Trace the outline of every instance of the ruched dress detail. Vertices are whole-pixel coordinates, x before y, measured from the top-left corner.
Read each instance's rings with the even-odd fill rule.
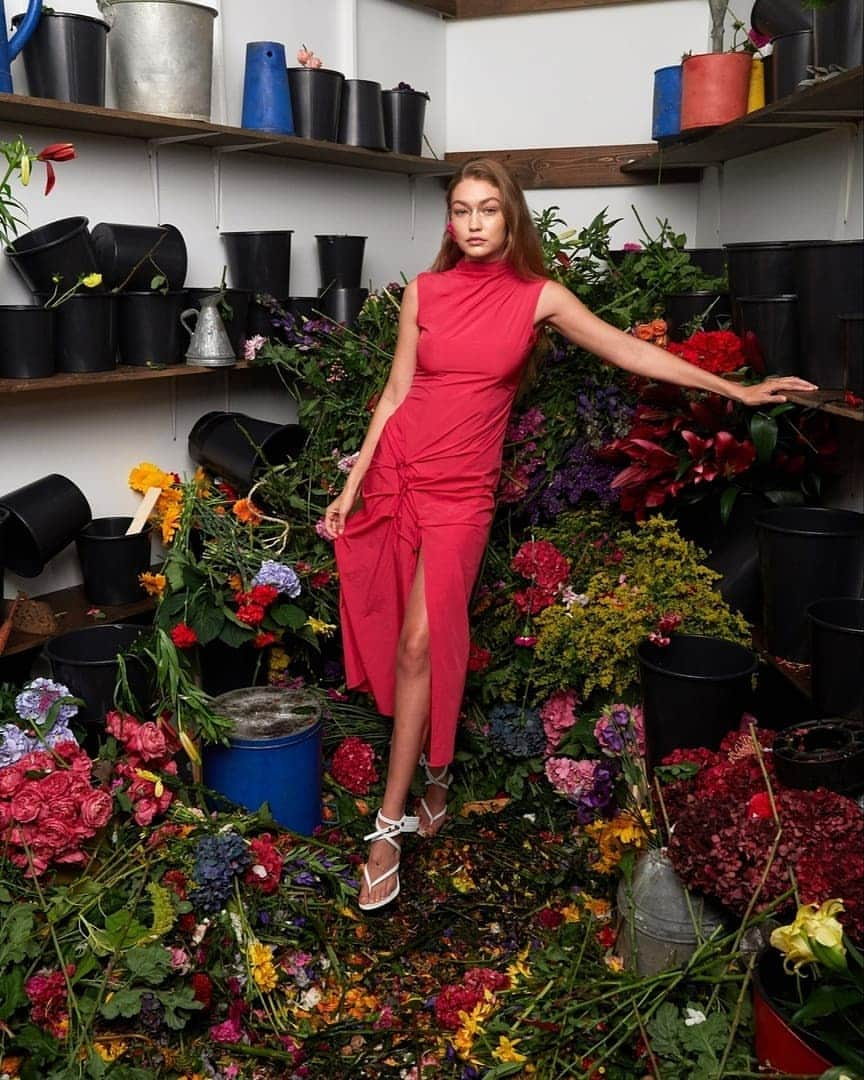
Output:
[[[380,713],[393,716],[397,648],[419,555],[423,553],[431,674],[430,736],[427,757],[432,768],[451,762],[467,669],[469,646],[468,604],[488,537],[500,472],[506,426],[525,363],[535,340],[534,315],[545,279],[523,280],[505,262],[477,263],[462,261],[449,271],[421,273],[417,278],[419,334],[416,369],[409,393],[387,421],[361,486],[362,501],[334,545],[340,580],[340,608],[347,686],[372,693]]]

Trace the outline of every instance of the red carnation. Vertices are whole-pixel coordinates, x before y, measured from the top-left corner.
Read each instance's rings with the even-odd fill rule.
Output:
[[[472,642],[469,647],[468,670],[474,672],[480,672],[486,669],[489,665],[491,661],[491,651],[480,647]]]
[[[262,649],[267,647],[277,641],[277,636],[275,633],[267,631],[262,631],[257,634],[252,643],[256,649]]]
[[[244,877],[245,882],[266,894],[271,894],[277,891],[280,884],[283,865],[283,859],[273,844],[271,835],[266,833],[251,840],[249,848],[252,858],[252,862]]]
[[[237,611],[237,618],[242,622],[253,627],[259,626],[265,617],[265,609],[261,605],[253,603],[248,603],[240,606]]]
[[[182,649],[190,648],[198,643],[198,639],[196,631],[184,622],[180,622],[170,629],[170,634],[171,640],[177,648]]]
[[[372,746],[355,736],[346,737],[334,753],[330,770],[334,780],[347,790],[356,795],[364,795],[368,793],[372,784],[376,783],[379,778],[374,765],[375,752]]]

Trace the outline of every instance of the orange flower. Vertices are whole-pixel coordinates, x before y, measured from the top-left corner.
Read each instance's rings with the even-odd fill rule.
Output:
[[[168,544],[172,541],[176,532],[180,525],[181,509],[181,504],[177,502],[169,505],[163,514],[161,525],[162,539],[163,543]]]
[[[635,335],[641,340],[646,341],[650,341],[654,335],[653,336],[652,324],[640,324],[635,327]]]
[[[262,519],[260,512],[248,498],[243,498],[233,504],[233,512],[240,521],[254,526],[260,523]]]
[[[139,574],[139,582],[147,595],[161,599],[166,587],[167,581],[165,575],[157,573],[146,572]]]
[[[235,592],[241,590],[243,585],[242,579],[238,573],[234,573],[228,577],[227,583]]]
[[[142,462],[130,471],[128,482],[131,489],[143,494],[151,487],[170,488],[174,482],[173,475],[166,473],[151,463]]]
[[[662,319],[656,319],[650,324],[653,336],[658,337],[667,333],[668,327],[666,321]]]

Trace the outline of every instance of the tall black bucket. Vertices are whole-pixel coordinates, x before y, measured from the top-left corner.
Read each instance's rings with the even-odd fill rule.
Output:
[[[383,115],[381,84],[373,81],[360,79],[346,79],[343,86],[338,137],[340,143],[377,150],[386,150]]]
[[[812,694],[814,703],[822,716],[841,716],[864,721],[864,598],[853,597],[821,598],[808,606],[807,613],[809,619],[812,674]]]
[[[842,380],[841,359],[841,324],[838,316],[859,310],[864,292],[864,240],[800,243],[795,246],[796,270],[796,289],[799,299],[799,322],[801,334],[802,376],[825,388],[838,388]]]
[[[132,517],[105,517],[92,520],[76,538],[76,548],[82,572],[85,595],[90,603],[96,605],[125,605],[143,599],[144,595],[138,576],[149,570],[151,555],[151,530],[148,526],[140,532],[127,535],[126,531],[132,522]]]
[[[31,291],[36,295],[49,296],[55,291],[55,275],[60,277],[60,292],[72,287],[81,275],[98,272],[98,262],[88,229],[88,219],[84,217],[71,217],[54,221],[16,237],[4,251]]]
[[[763,623],[768,651],[773,655],[805,663],[809,657],[807,606],[824,597],[860,596],[864,585],[864,514],[838,509],[796,506],[781,506],[765,511],[757,517],[760,566],[763,591]]]
[[[335,142],[338,136],[342,91],[345,78],[341,72],[322,68],[289,67],[287,71],[295,134],[300,137]]]
[[[290,278],[292,230],[269,230],[265,231],[230,231],[221,233],[225,245],[232,285],[238,289],[280,298],[290,296]]]
[[[246,489],[252,486],[258,474],[268,466],[275,466],[286,463],[294,457],[304,445],[306,434],[300,426],[295,424],[280,425],[235,412],[216,411],[205,414],[196,422],[189,434],[188,445],[190,457],[198,464],[206,467],[216,474]]]
[[[86,105],[105,106],[106,43],[109,26],[104,20],[84,15],[43,10],[35,30],[23,49],[22,54],[30,95]],[[12,26],[17,26],[24,16],[18,14],[12,18]]]
[[[91,238],[104,282],[110,288],[122,288],[128,291],[149,290],[155,276],[162,274],[169,290],[181,290],[185,282],[188,261],[185,241],[181,232],[174,225],[145,226],[102,222],[92,227]]]
[[[332,287],[347,288],[360,288],[362,281],[362,269],[366,237],[357,235],[316,235],[317,249],[322,292]]]
[[[729,291],[733,297],[759,297],[795,294],[795,269],[794,246],[787,242],[754,242],[750,243],[735,243],[725,245],[729,276]]]
[[[164,294],[160,292],[125,292],[117,295],[117,339],[120,364],[147,367],[159,367],[182,363],[188,343],[188,337],[179,319],[186,306],[186,292],[182,290]]]
[[[797,297],[793,294],[774,296],[740,296],[733,299],[733,322],[736,332],[743,337],[752,336],[752,343],[758,351],[765,373],[772,375],[796,375],[800,368],[799,345],[799,331],[797,309]]]
[[[429,99],[428,94],[408,88],[396,88],[383,91],[382,96],[386,145],[393,152],[418,156],[422,155],[426,105]]]
[[[772,42],[773,46],[771,70],[771,90],[772,100],[776,102],[794,93],[801,81],[808,77],[808,69],[813,63],[813,31],[808,29],[777,36]]]
[[[47,562],[72,542],[92,518],[90,506],[83,492],[68,478],[59,474],[49,474],[6,494],[0,496],[0,508],[8,513],[5,531],[5,568],[25,577],[36,577],[42,572]]]
[[[751,681],[758,665],[756,654],[741,645],[717,638],[694,635],[672,635],[669,646],[664,647],[645,641],[639,645],[638,654],[643,699],[648,767],[653,768],[668,754],[678,748],[701,746],[716,749],[725,735],[739,726],[742,714],[747,710],[751,695]]]

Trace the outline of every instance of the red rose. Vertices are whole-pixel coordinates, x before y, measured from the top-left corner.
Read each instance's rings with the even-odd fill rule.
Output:
[[[126,748],[141,757],[143,761],[154,761],[168,756],[168,750],[165,736],[157,724],[149,721],[139,725],[132,735],[126,742]]]
[[[545,906],[539,913],[538,917],[541,924],[545,929],[555,929],[564,921],[564,917],[559,911]]]
[[[137,824],[143,826],[149,825],[160,809],[159,802],[156,798],[146,797],[139,798],[134,807],[134,817]]]
[[[50,818],[40,822],[38,835],[34,837],[34,845],[48,852],[54,856],[58,856],[68,849],[76,846],[78,838],[68,819]]]
[[[0,798],[4,799],[8,799],[21,787],[24,782],[24,771],[20,763],[0,769]]]
[[[251,603],[241,605],[238,609],[237,614],[238,620],[251,626],[256,627],[260,625],[264,618],[266,613],[264,607],[258,604]]]
[[[93,789],[82,799],[79,809],[82,824],[90,830],[96,830],[106,825],[110,819],[113,808],[113,801],[110,794],[102,789]]]
[[[10,808],[12,819],[18,822],[23,823],[35,821],[42,808],[42,802],[34,783],[30,782],[16,792],[12,798]]]
[[[172,641],[177,648],[184,649],[189,648],[197,644],[198,640],[196,631],[185,623],[181,622],[171,628],[170,635]]]

